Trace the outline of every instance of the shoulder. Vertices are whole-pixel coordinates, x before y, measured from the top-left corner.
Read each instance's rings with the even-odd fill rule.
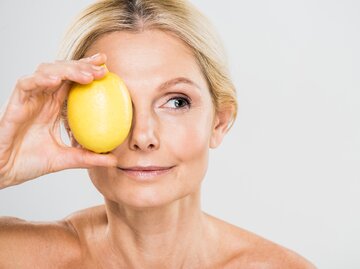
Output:
[[[303,257],[296,253],[288,249],[269,241],[265,239],[260,238],[255,240],[247,249],[240,251],[235,255],[233,259],[229,261],[230,268],[239,266],[241,268],[244,266],[249,269],[280,269],[284,268],[293,269],[315,269],[317,268]]]
[[[220,264],[222,264],[221,268],[236,268],[259,269],[280,269],[284,268],[293,269],[315,269],[317,268],[300,255],[286,248],[268,240],[251,232],[210,216],[209,216],[213,223],[217,226],[222,238],[226,238],[226,240],[221,239],[222,243],[220,243],[224,252],[222,256],[227,258]]]
[[[30,222],[16,218],[6,217],[0,217],[0,268],[28,268],[29,264],[36,265],[36,268],[78,268],[81,255],[81,250],[76,233],[66,220],[54,222]]]
[[[76,234],[80,243],[83,247],[87,244],[90,238],[94,238],[100,232],[102,228],[106,228],[107,222],[107,216],[105,206],[101,205],[102,206],[97,206],[78,211],[72,214],[66,218],[66,222],[68,223]],[[96,231],[96,233],[93,232]]]

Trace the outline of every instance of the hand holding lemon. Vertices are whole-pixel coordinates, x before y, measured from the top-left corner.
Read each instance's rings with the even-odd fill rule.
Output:
[[[49,173],[71,168],[90,168],[96,166],[117,166],[117,158],[112,154],[97,154],[101,152],[108,152],[122,142],[126,137],[130,129],[132,111],[131,100],[124,84],[116,75],[112,74],[102,67],[106,60],[106,55],[100,53],[90,57],[75,61],[59,61],[40,64],[34,73],[19,79],[11,95],[0,116],[0,189],[27,181]],[[62,142],[60,130],[60,117],[64,102],[68,97],[71,85],[75,85],[69,96],[69,120],[73,134],[78,141],[85,148],[70,147]]]

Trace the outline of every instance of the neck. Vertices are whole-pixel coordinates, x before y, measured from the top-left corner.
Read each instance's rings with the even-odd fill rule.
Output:
[[[190,263],[193,268],[202,258],[199,250],[205,250],[203,245],[206,240],[204,226],[205,218],[200,208],[200,194],[196,193],[175,201],[170,204],[157,208],[135,209],[106,200],[106,207],[108,219],[107,239],[115,255],[122,257],[128,268],[165,268],[177,268],[186,267],[186,263]]]

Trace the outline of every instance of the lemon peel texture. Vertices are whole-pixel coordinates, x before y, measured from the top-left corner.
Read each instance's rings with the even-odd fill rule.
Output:
[[[130,95],[125,84],[121,78],[114,73],[108,72],[105,76],[86,85],[76,84],[70,89],[67,102],[67,114],[69,126],[72,133],[77,142],[85,148],[97,153],[105,153],[114,149],[122,143],[127,137],[131,127],[132,117],[132,104]]]

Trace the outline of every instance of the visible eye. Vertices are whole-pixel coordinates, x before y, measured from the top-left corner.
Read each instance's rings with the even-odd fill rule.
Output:
[[[168,100],[164,106],[165,107],[173,109],[178,109],[189,108],[191,104],[191,103],[189,99],[185,97],[183,97],[177,96],[179,97],[174,97]]]

